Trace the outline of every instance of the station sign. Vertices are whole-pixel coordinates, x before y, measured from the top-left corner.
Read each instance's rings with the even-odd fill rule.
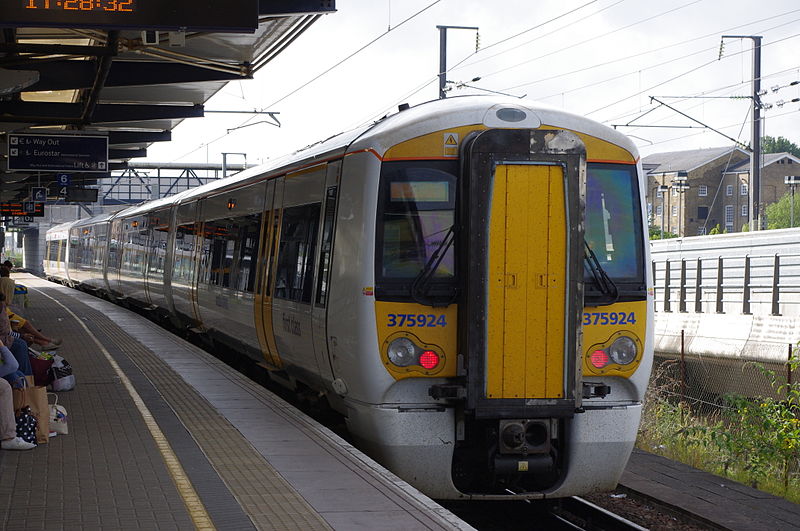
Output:
[[[8,171],[66,171],[77,170],[83,172],[108,172],[108,138],[104,136],[58,135],[8,134]]]
[[[18,26],[76,28],[89,28],[182,31],[203,31],[253,33],[258,26],[259,0],[237,0],[232,2],[223,0],[8,0],[1,0],[0,5],[0,26]]]
[[[47,198],[48,188],[44,187],[31,187],[31,200],[35,202],[46,202]]]
[[[4,202],[0,203],[0,215],[5,216],[13,216],[22,217],[26,216],[35,217],[44,217],[44,203],[38,202],[29,202]]]

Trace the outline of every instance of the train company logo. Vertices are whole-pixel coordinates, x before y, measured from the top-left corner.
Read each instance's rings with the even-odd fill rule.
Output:
[[[302,336],[301,329],[301,325],[300,321],[295,318],[291,315],[283,313],[282,316],[282,327],[284,331],[290,334],[297,336]]]

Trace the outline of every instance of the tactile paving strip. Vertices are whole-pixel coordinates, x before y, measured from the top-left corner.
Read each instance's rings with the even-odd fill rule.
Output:
[[[134,362],[155,386],[193,437],[229,489],[259,529],[330,529],[326,522],[308,504],[241,435],[227,420],[216,412],[205,399],[192,388],[163,361],[129,335],[118,333],[118,326],[97,310],[84,310],[87,325],[93,330],[107,347],[114,345]],[[176,448],[176,453],[181,456],[180,449]]]

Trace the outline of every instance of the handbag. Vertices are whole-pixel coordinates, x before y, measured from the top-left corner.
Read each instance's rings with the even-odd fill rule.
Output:
[[[48,403],[49,411],[49,427],[51,431],[54,431],[60,434],[68,434],[68,423],[67,425],[68,418],[66,409],[62,406],[58,405],[58,395],[52,393],[48,393],[48,397],[51,395],[55,397],[55,401],[52,405]]]
[[[65,391],[72,390],[77,383],[70,364],[61,356],[56,354],[53,358],[53,363],[50,369],[52,380],[50,386],[53,391]]]
[[[16,436],[29,443],[37,444],[37,421],[31,412],[31,408],[25,405],[16,415]]]

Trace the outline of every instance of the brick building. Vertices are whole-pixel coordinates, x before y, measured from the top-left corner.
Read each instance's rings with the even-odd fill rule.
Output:
[[[641,159],[647,180],[646,192],[649,224],[684,237],[707,233],[717,225],[728,232],[740,232],[749,219],[750,154],[740,148],[724,147],[652,154]],[[788,191],[783,178],[789,175],[800,175],[800,159],[788,153],[763,154],[761,180],[761,202],[762,214],[767,205],[777,202]]]
[[[642,158],[642,163],[647,179],[647,188],[646,192],[649,221],[651,225],[682,236],[690,236],[707,233],[717,224],[723,225],[725,209],[721,201],[715,199],[719,194],[723,174],[743,162],[749,160],[749,153],[739,148],[723,147],[694,150],[659,153]],[[682,180],[689,186],[682,189],[679,185]]]

